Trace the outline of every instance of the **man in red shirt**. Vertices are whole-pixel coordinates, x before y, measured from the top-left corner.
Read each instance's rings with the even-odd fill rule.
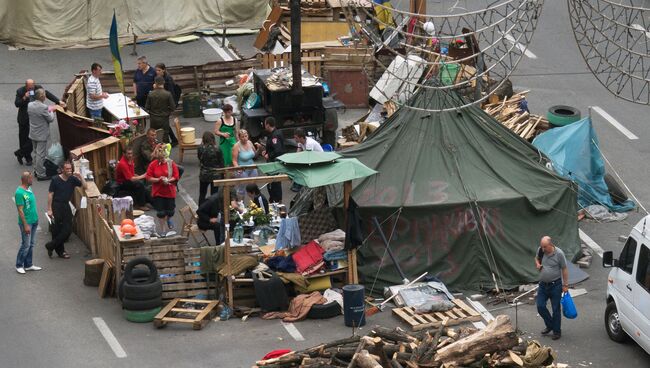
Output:
[[[145,175],[136,175],[135,173],[133,149],[129,146],[115,168],[115,179],[119,186],[118,192],[126,196],[132,196],[136,209],[147,211],[151,209],[147,204],[146,189],[142,180],[145,179]]]
[[[152,192],[151,192],[154,208],[156,210],[160,225],[161,234],[166,234],[173,226],[172,218],[175,211],[176,183],[179,178],[179,173],[177,165],[172,160],[167,158],[164,152],[165,151],[162,145],[158,145],[155,149],[153,155],[154,160],[149,165],[145,175],[148,182],[152,183]]]

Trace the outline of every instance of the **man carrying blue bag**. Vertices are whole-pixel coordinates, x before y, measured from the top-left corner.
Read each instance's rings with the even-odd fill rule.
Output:
[[[563,251],[554,245],[550,236],[543,236],[540,242],[540,247],[535,258],[535,264],[540,273],[539,285],[536,302],[538,313],[543,318],[545,325],[545,329],[541,331],[541,335],[546,335],[553,331],[552,339],[557,341],[561,336],[561,303],[562,293],[568,291],[568,271],[566,259]],[[550,298],[551,303],[552,315],[547,308],[547,303]]]

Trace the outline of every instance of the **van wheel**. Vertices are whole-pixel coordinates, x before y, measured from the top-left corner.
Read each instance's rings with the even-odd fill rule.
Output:
[[[610,338],[614,341],[621,343],[627,340],[628,336],[627,335],[622,328],[620,321],[618,312],[616,307],[615,302],[611,302],[606,306],[605,317],[605,324],[607,332]]]

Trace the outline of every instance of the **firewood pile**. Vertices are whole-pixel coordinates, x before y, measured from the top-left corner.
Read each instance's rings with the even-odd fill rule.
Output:
[[[306,367],[304,368],[327,367],[386,368],[416,368],[423,367],[444,368],[473,366],[480,367],[549,367],[555,358],[554,352],[549,347],[541,347],[536,341],[526,342],[519,339],[508,317],[501,315],[492,321],[483,329],[479,330],[463,327],[455,329],[443,325],[439,327],[411,333],[399,328],[391,329],[379,326],[372,328],[367,336],[356,336],[321,344],[304,350],[292,352],[280,357],[256,362],[254,367],[273,368]]]
[[[531,114],[522,107],[522,102],[526,101],[526,96],[529,91],[524,91],[515,94],[509,98],[507,97],[501,101],[488,104],[483,106],[484,111],[493,117],[503,125],[527,141],[531,141],[539,134],[551,128],[550,124],[546,118],[542,116]]]

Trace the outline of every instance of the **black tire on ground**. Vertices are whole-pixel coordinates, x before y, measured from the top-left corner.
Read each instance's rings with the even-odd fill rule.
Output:
[[[136,282],[136,284],[146,284],[149,279],[149,273],[150,273],[148,268],[134,268],[132,271],[132,275]],[[123,298],[123,286],[126,281],[123,276],[120,281],[117,291],[118,298],[121,302]]]
[[[140,311],[147,310],[155,308],[162,306],[162,300],[160,296],[149,300],[132,300],[125,297],[122,301],[122,307],[127,310],[134,311]]]
[[[307,318],[312,319],[326,319],[330,318],[335,317],[341,314],[341,308],[339,304],[335,301],[323,304],[316,304],[312,306],[307,315]]]
[[[606,184],[610,195],[614,203],[621,204],[628,200],[628,196],[623,188],[616,180],[613,176],[607,173],[604,178]]]
[[[137,284],[132,284],[125,282],[123,286],[123,297],[134,301],[139,300],[147,300],[152,299],[157,297],[161,297],[162,293],[162,284],[159,279],[152,283]]]
[[[149,269],[149,283],[153,283],[158,278],[158,274],[157,269],[153,262],[149,258],[145,257],[137,257],[128,262],[124,270],[124,277],[127,283],[132,284],[136,284],[135,279],[134,281],[132,270],[138,265],[146,265]]]
[[[607,332],[609,336],[613,341],[621,343],[626,341],[628,338],[628,336],[621,326],[619,317],[615,302],[611,301],[613,302],[608,303],[606,308],[605,315],[605,327]]]

